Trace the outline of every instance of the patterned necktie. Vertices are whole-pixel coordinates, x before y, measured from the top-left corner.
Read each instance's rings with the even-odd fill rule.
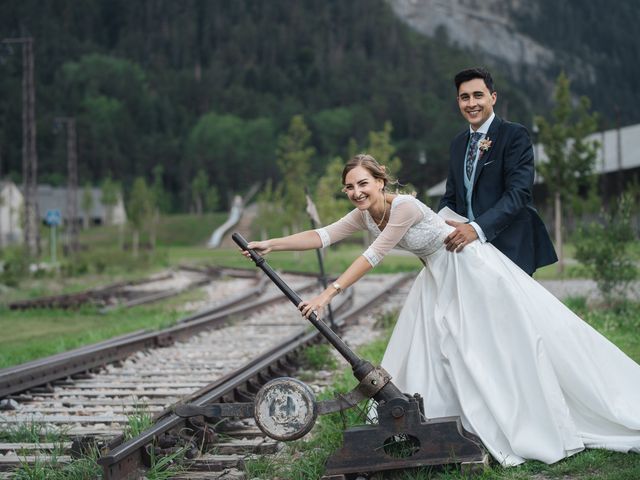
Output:
[[[478,143],[482,134],[478,132],[472,132],[471,137],[465,163],[465,171],[468,179],[471,180],[475,158],[477,153]]]

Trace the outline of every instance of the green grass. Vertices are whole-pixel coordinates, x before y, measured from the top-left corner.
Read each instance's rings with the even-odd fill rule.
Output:
[[[137,436],[149,428],[153,425],[153,416],[146,405],[136,405],[132,414],[127,415],[127,424],[124,429],[123,434],[126,440],[128,440]]]
[[[178,264],[182,260],[171,253],[173,248],[191,249],[203,253],[207,251],[204,246],[214,229],[226,220],[226,213],[218,213],[199,216],[191,215],[173,215],[161,217],[157,232],[156,250],[148,250],[148,237],[142,235],[139,256],[134,258],[130,249],[131,232],[125,227],[112,226],[104,227],[94,227],[81,231],[79,239],[81,248],[73,257],[68,257],[63,254],[61,240],[59,243],[57,268],[32,274],[28,272],[28,262],[24,251],[16,246],[0,250],[0,264],[4,264],[0,271],[0,302],[7,303],[12,301],[46,295],[53,295],[73,292],[91,287],[128,279],[137,278],[170,266],[169,259],[171,255]],[[41,257],[36,262],[50,262],[48,240],[48,232],[44,232]]]
[[[209,214],[204,214],[200,216],[185,214],[162,215],[157,228],[156,241],[158,246],[181,246],[204,245],[216,228],[226,221],[228,214],[223,212]],[[93,227],[81,232],[80,239],[81,244],[93,248],[110,248],[114,245],[118,245],[122,240],[128,245],[131,241],[131,232],[127,225],[123,228],[119,226],[108,226],[104,227]],[[149,240],[147,235],[142,235],[140,241],[143,246]]]
[[[30,443],[34,444],[47,443],[54,443],[54,448],[46,455],[36,454],[34,463],[23,463],[12,472],[12,478],[23,480],[82,480],[98,478],[103,470],[97,463],[99,455],[98,449],[94,447],[83,453],[81,457],[66,465],[58,464],[56,459],[65,454],[63,442],[69,441],[65,429],[50,429],[38,423],[27,422],[22,424],[17,424],[0,431],[0,441],[11,443]],[[32,451],[18,451],[18,455],[33,455]]]
[[[242,256],[237,249],[217,249],[213,250],[192,248],[173,248],[169,254],[169,263],[177,263],[191,261],[204,262],[220,266],[248,268],[254,265],[251,261]],[[306,251],[304,252],[272,252],[266,256],[268,263],[275,269],[291,270],[315,273],[319,271],[316,251]],[[326,271],[335,274],[341,273],[360,255],[364,252],[365,248],[361,246],[350,244],[345,244],[327,249],[324,261]],[[391,253],[374,269],[372,273],[391,273],[413,271],[418,272],[423,266],[416,256]]]
[[[45,442],[50,443],[63,442],[65,433],[64,430],[50,428],[36,422],[24,422],[26,423],[10,424],[0,431],[0,441],[8,443],[34,443]],[[2,420],[2,414],[0,414],[0,420]]]
[[[167,455],[157,456],[152,448],[150,452],[150,458],[151,466],[145,473],[144,478],[150,480],[161,480],[170,479],[184,470],[181,464],[187,449],[179,449]]]
[[[182,304],[199,297],[202,293],[198,291],[190,291],[161,302],[127,309],[120,309],[101,314],[96,307],[83,307],[77,310],[44,309],[13,311],[0,306],[0,331],[4,332],[0,338],[0,369],[100,341],[141,329],[157,329],[167,327],[186,314],[178,311]]]
[[[302,354],[302,358],[301,367],[304,368],[315,371],[322,370],[335,370],[338,365],[337,361],[332,353],[332,347],[325,343],[313,345],[305,349]]]
[[[96,462],[100,455],[97,448],[92,448],[79,458],[72,460],[69,464],[63,465],[57,463],[56,459],[63,454],[62,449],[54,449],[50,456],[46,457],[36,456],[35,462],[31,463],[23,463],[12,472],[12,479],[27,480],[85,480],[99,478],[101,477],[102,467]]]
[[[563,274],[559,274],[557,264],[551,264],[553,265],[548,265],[541,268],[536,271],[533,276],[537,280],[559,280],[566,279],[587,278],[591,278],[586,268],[579,264],[573,264],[565,265]]]

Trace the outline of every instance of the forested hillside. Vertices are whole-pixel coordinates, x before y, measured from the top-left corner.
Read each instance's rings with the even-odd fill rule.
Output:
[[[614,128],[619,121],[621,125],[640,122],[640,115],[634,105],[640,98],[638,83],[640,76],[640,43],[636,31],[638,20],[640,16],[640,3],[635,0],[619,0],[612,2],[605,0],[562,0],[537,0],[532,2],[533,8],[524,9],[523,13],[515,15],[518,30],[543,44],[554,52],[556,59],[553,70],[548,73],[555,76],[560,69],[564,69],[572,80],[572,89],[578,94],[590,96],[595,110],[603,115],[602,128]]]
[[[285,130],[293,114],[302,113],[312,132],[317,153],[313,173],[320,173],[328,157],[345,154],[350,137],[363,144],[369,130],[381,129],[387,119],[394,125],[393,136],[405,165],[404,173],[417,186],[431,185],[443,175],[449,138],[462,126],[455,108],[451,74],[471,61],[462,54],[442,44],[420,37],[399,21],[383,1],[210,1],[206,0],[133,2],[112,0],[3,2],[0,8],[1,30],[6,37],[27,33],[35,38],[37,93],[39,176],[44,181],[63,181],[65,173],[65,144],[63,135],[55,135],[52,126],[55,115],[72,115],[78,118],[80,181],[97,181],[109,173],[128,186],[136,175],[149,175],[155,165],[164,165],[165,184],[175,195],[174,208],[187,208],[187,186],[199,168],[204,166],[221,191],[223,200],[229,191],[244,188],[256,180],[276,175],[275,154],[277,135]],[[4,55],[0,78],[0,106],[2,169],[19,174],[21,158],[21,56],[17,50],[12,56]],[[419,150],[426,150],[427,166],[417,166]],[[517,113],[515,97],[509,108]]]
[[[0,37],[31,35],[35,41],[35,59],[38,132],[39,177],[42,182],[64,183],[66,172],[65,136],[52,128],[56,115],[77,117],[81,183],[98,181],[110,174],[128,189],[136,175],[150,177],[155,166],[162,166],[165,186],[172,194],[172,210],[189,208],[188,186],[200,168],[206,170],[226,201],[230,192],[242,190],[255,181],[278,176],[275,160],[278,135],[285,131],[293,115],[303,114],[317,152],[311,171],[319,176],[330,157],[345,155],[350,138],[363,145],[370,130],[380,130],[387,119],[393,123],[393,140],[403,161],[402,178],[423,189],[444,177],[449,140],[463,125],[456,108],[451,77],[459,69],[478,61],[438,40],[420,36],[395,17],[384,0],[224,0],[144,1],[106,0],[6,1],[0,2]],[[21,56],[19,48],[0,50],[0,175],[10,173],[18,180],[21,172]],[[526,91],[513,87],[496,71],[501,98],[498,111],[508,105],[508,118],[528,124],[533,114]]]

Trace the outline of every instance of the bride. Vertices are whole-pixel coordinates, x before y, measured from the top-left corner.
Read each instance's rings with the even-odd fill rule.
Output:
[[[298,305],[307,318],[313,310],[320,313],[333,297],[358,280],[395,246],[416,254],[425,265],[413,284],[398,319],[382,362],[398,388],[404,392],[422,394],[427,418],[460,416],[465,428],[479,436],[493,457],[505,466],[518,465],[528,458],[552,463],[588,448],[601,448],[625,452],[640,452],[640,366],[566,307],[545,289],[489,243],[473,242],[457,253],[447,251],[443,241],[453,229],[438,215],[411,195],[392,194],[385,191],[389,178],[384,169],[370,155],[357,155],[346,164],[342,176],[344,190],[356,209],[329,226],[284,237],[249,243],[249,247],[264,255],[271,251],[315,249],[328,246],[359,230],[368,230],[376,239],[337,280],[319,295]]]

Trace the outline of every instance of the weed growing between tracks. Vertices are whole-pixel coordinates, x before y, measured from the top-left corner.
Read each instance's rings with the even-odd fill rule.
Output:
[[[145,478],[148,480],[163,480],[171,478],[185,469],[181,464],[184,460],[186,449],[180,449],[168,455],[156,456],[153,447],[150,451],[151,467],[145,473]]]
[[[8,443],[32,443],[36,444],[41,442],[54,443],[63,441],[66,432],[62,429],[51,429],[37,422],[25,422],[12,425],[4,430],[0,430],[0,441]],[[2,416],[0,414],[0,420],[4,420]]]
[[[48,430],[43,425],[35,423],[18,424],[11,429],[0,432],[0,441],[14,443],[31,443],[37,446],[43,443],[54,443],[50,455],[36,454],[32,462],[22,461],[20,466],[12,472],[13,478],[23,480],[84,480],[102,477],[102,467],[96,462],[100,455],[99,449],[92,445],[78,457],[65,464],[60,462],[62,456],[67,454],[64,442],[70,442],[64,430]],[[184,459],[186,449],[180,449],[168,455],[157,456],[152,447],[150,450],[151,466],[144,476],[149,480],[162,480],[170,478],[183,470],[181,464]],[[127,416],[128,422],[123,433],[128,441],[153,425],[152,415],[146,405],[137,405],[133,414]],[[17,455],[23,458],[34,455],[33,451],[25,450],[16,451]]]
[[[21,464],[12,473],[14,479],[25,480],[84,480],[92,478],[99,478],[102,468],[96,463],[99,456],[98,448],[92,447],[84,452],[80,458],[74,459],[69,463],[60,463],[61,457],[67,455],[64,443],[69,441],[64,429],[50,430],[40,424],[28,422],[30,423],[19,424],[10,429],[0,432],[0,441],[11,443],[29,443],[37,447],[44,443],[53,444],[53,448],[43,448],[37,451],[25,449],[18,450],[16,454],[21,458]],[[42,454],[42,450],[50,450],[50,454],[46,455]],[[26,457],[36,457],[31,461],[25,461]]]
[[[602,450],[588,450],[551,465],[531,460],[520,466],[507,468],[493,464],[483,472],[470,477],[457,467],[422,469],[394,473],[384,477],[400,480],[506,480],[551,480],[560,479],[583,480],[640,480],[640,455],[633,453],[628,454]],[[362,424],[362,413],[353,409],[345,412],[319,417],[318,422],[308,437],[288,444],[277,457],[264,456],[246,462],[247,478],[276,479],[309,480],[318,479],[322,476],[327,458],[341,446],[343,430],[352,425]],[[567,305],[583,319],[612,341],[635,361],[640,363],[640,303],[628,302],[613,309],[599,308],[589,308],[583,298],[573,298],[566,301]],[[386,336],[359,350],[360,355],[376,364],[380,362],[397,314],[380,316],[377,320],[378,328],[385,328]],[[357,384],[349,368],[336,375],[331,391],[347,392]],[[325,393],[322,398],[333,397],[332,393]]]
[[[127,415],[127,424],[124,429],[123,434],[126,440],[136,437],[153,425],[153,417],[147,405],[143,404],[139,405],[135,405],[133,414]]]

